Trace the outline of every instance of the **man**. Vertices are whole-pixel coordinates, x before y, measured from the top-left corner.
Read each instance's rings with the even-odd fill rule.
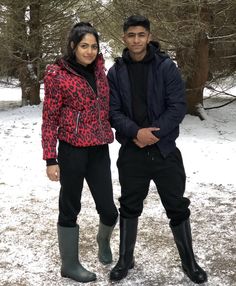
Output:
[[[189,207],[190,201],[184,196],[186,176],[180,152],[176,146],[175,141],[179,134],[179,125],[186,114],[186,105],[184,85],[179,72],[173,61],[165,54],[161,52],[157,42],[151,42],[150,23],[148,19],[142,16],[136,15],[128,18],[125,22],[123,28],[124,33],[123,40],[126,46],[121,58],[116,59],[115,63],[108,72],[108,78],[111,92],[110,105],[110,113],[111,123],[116,131],[116,138],[121,144],[117,163],[121,188],[120,207],[120,245],[118,262],[109,275],[111,280],[120,280],[128,275],[128,270],[134,267],[134,260],[133,256],[137,233],[138,219],[143,209],[143,202],[148,193],[150,181],[153,180],[156,186],[167,215],[170,220],[170,226],[181,258],[183,270],[194,283],[202,283],[208,280],[206,273],[196,262],[194,257],[189,219],[190,213]]]

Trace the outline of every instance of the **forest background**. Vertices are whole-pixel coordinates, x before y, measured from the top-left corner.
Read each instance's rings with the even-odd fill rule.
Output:
[[[6,0],[0,0],[0,77],[9,82],[12,77],[19,79],[22,95],[22,106],[40,104],[40,87],[46,65],[54,61],[56,57],[64,51],[68,31],[72,25],[79,21],[90,21],[100,33],[102,41],[106,43],[103,52],[109,57],[114,57],[120,54],[123,47],[121,39],[122,33],[122,24],[125,18],[132,14],[141,14],[148,17],[152,24],[152,38],[160,42],[162,49],[167,52],[176,62],[181,71],[186,84],[186,90],[188,105],[188,113],[204,119],[204,102],[203,89],[208,88],[214,95],[227,91],[222,89],[222,79],[235,75],[236,67],[236,0],[186,0],[182,1],[174,0],[167,0],[163,1],[157,0],[90,0],[86,1],[76,0],[24,0],[20,1]],[[230,97],[229,102],[235,100],[234,94],[228,94]]]

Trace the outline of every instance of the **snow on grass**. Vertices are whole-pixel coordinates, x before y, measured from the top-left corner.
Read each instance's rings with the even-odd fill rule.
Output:
[[[0,112],[0,160],[1,164],[0,185],[0,285],[32,286],[47,285],[80,285],[74,281],[60,277],[60,263],[56,231],[59,184],[51,182],[47,179],[45,172],[45,163],[42,159],[41,138],[41,120],[42,104],[37,106],[18,108],[7,108],[7,104]],[[195,117],[187,115],[181,126],[181,134],[177,142],[182,153],[187,175],[186,195],[191,199],[191,215],[194,250],[199,264],[208,271],[209,281],[204,285],[215,286],[229,286],[236,285],[236,232],[235,221],[236,217],[235,204],[236,178],[235,173],[236,151],[236,101],[232,104],[224,107],[207,111],[208,120],[202,121]],[[139,229],[135,253],[136,264],[134,269],[129,271],[128,277],[115,285],[142,285],[149,286],[194,285],[182,272],[178,255],[163,207],[157,194],[155,186],[151,184],[149,193],[144,205],[144,211],[139,221]],[[108,274],[118,257],[119,229],[117,224],[112,237],[112,245],[114,257],[114,263],[108,266],[104,266],[99,263],[97,256],[96,234],[98,225],[98,216],[89,190],[85,184],[82,199],[82,209],[78,221],[80,228],[80,255],[82,264],[90,270],[96,272],[98,280],[87,284],[102,286],[114,284],[109,282]],[[120,192],[116,163],[119,144],[115,142],[110,145],[110,150],[115,202],[119,206],[118,200]],[[20,88],[11,88],[1,87],[0,92],[0,100],[20,101]],[[219,103],[215,98],[207,100],[208,105]],[[236,93],[236,87],[230,91]]]

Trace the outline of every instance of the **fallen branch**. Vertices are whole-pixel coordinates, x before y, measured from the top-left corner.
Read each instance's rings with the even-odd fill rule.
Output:
[[[217,92],[217,94],[223,93],[223,94],[234,97],[236,98],[236,95],[234,95],[230,93],[223,91],[218,90],[209,85],[210,86],[206,86],[206,88],[210,89],[208,90],[212,90],[216,92]]]
[[[204,110],[207,110],[220,108],[232,103],[232,101],[233,103],[236,99],[235,97],[234,99],[228,102],[218,106],[208,107],[204,107]]]
[[[214,91],[218,94],[221,94],[222,93],[229,96],[233,97],[234,99],[231,100],[223,104],[217,106],[209,107],[204,107],[204,110],[207,110],[220,108],[228,105],[229,104],[230,104],[236,100],[236,95],[234,95],[230,93],[223,91],[218,90],[209,85],[210,86],[206,86],[206,88],[210,89],[208,90],[212,90]]]

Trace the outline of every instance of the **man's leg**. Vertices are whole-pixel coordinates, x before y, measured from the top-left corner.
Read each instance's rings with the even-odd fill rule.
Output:
[[[186,178],[184,167],[180,151],[177,148],[164,159],[157,148],[157,150],[153,157],[153,180],[155,183],[163,205],[166,211],[168,217],[172,225],[177,225],[183,221],[189,218],[190,214],[189,207],[190,203],[189,199],[184,197]]]
[[[119,153],[119,158],[117,164],[119,172],[119,178],[121,186],[120,209],[120,235],[119,258],[118,262],[111,272],[110,277],[111,280],[120,280],[127,276],[129,269],[133,268],[134,264],[134,259],[133,255],[137,236],[138,218],[141,214],[143,209],[143,202],[146,197],[147,196],[150,182],[146,167],[147,167],[145,153],[144,151],[135,146],[128,146]]]
[[[156,174],[154,181],[156,184],[163,204],[166,210],[167,215],[170,220],[170,225],[182,263],[183,270],[194,283],[201,283],[207,281],[207,276],[205,271],[196,263],[192,247],[192,239],[189,219],[190,213],[189,206],[190,202],[187,198],[183,197],[185,189],[185,184],[186,178],[184,168],[180,151],[177,149],[164,159],[159,156],[159,163],[156,168]]]

